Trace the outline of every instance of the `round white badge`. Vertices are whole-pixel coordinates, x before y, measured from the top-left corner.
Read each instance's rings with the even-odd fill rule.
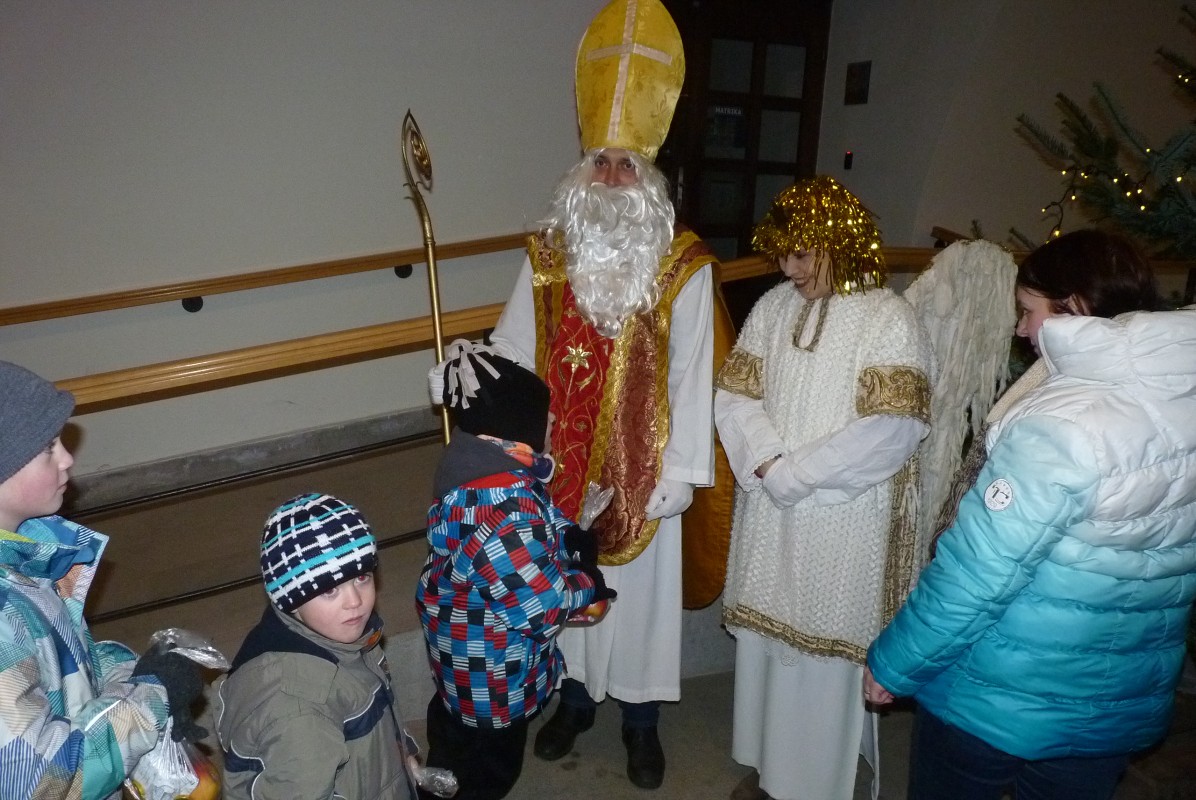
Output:
[[[1013,500],[1013,489],[1010,483],[1004,479],[996,479],[990,483],[984,492],[984,501],[987,508],[993,511],[1002,511],[1009,507]]]

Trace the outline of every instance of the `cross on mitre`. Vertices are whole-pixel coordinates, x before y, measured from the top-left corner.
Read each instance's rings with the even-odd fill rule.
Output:
[[[615,0],[599,12],[590,25],[579,47],[576,71],[576,86],[579,122],[583,149],[619,148],[633,151],[653,160],[667,133],[684,78],[684,54],[679,32],[664,6],[657,0]]]

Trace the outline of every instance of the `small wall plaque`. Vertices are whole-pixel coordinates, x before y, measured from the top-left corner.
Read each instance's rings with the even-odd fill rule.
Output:
[[[845,88],[845,105],[864,104],[868,102],[871,61],[852,62],[847,65]]]

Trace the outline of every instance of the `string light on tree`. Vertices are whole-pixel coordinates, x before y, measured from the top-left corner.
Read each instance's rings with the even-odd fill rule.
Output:
[[[1019,132],[1062,174],[1064,186],[1058,200],[1041,207],[1045,219],[1050,222],[1050,238],[1059,236],[1065,224],[1065,204],[1071,202],[1092,221],[1118,226],[1157,256],[1196,259],[1196,199],[1184,179],[1196,168],[1196,122],[1189,122],[1160,145],[1148,144],[1129,121],[1109,92],[1098,82],[1093,103],[1108,122],[1099,127],[1083,108],[1062,93],[1055,96],[1062,115],[1063,138],[1058,138],[1024,114],[1018,117]],[[1196,85],[1190,81],[1196,69],[1186,58],[1161,47],[1156,53],[1167,63],[1185,101],[1196,104]],[[1196,14],[1191,7],[1182,6],[1184,28],[1196,31]],[[1015,229],[1010,234],[1029,250],[1036,244]]]

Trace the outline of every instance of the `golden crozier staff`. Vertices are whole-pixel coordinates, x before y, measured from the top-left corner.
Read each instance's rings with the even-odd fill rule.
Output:
[[[429,212],[419,188],[421,184],[428,191],[432,191],[432,168],[428,149],[413,115],[409,109],[403,120],[401,144],[406,185],[411,191],[411,198],[416,208],[422,227],[428,278],[436,364],[440,364],[444,359],[443,337],[434,236]],[[447,406],[441,405],[442,436],[446,445],[450,439],[450,426]],[[411,166],[413,160],[416,168],[414,175]]]

